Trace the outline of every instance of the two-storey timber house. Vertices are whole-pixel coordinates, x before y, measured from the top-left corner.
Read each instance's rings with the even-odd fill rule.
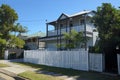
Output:
[[[98,38],[98,33],[94,25],[91,21],[91,20],[94,15],[94,11],[89,11],[83,10],[85,11],[82,11],[78,13],[71,15],[69,15],[62,13],[59,18],[55,21],[49,22],[46,23],[46,37],[39,38],[39,41],[47,43],[46,44],[46,45],[45,49],[48,50],[54,51],[55,50],[60,50],[57,48],[57,44],[66,44],[66,42],[63,37],[63,33],[68,32],[69,34],[72,29],[73,29],[78,32],[83,32],[85,37],[90,39],[84,44],[80,46],[83,46],[78,48],[80,49],[80,48],[84,49],[83,48],[87,50],[88,50],[89,45],[90,46],[94,46],[96,42],[97,36]],[[54,30],[49,30],[52,29]]]

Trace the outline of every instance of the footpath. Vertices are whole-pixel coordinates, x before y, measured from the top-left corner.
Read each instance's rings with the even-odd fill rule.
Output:
[[[24,66],[23,66],[16,64],[13,63],[9,60],[0,60],[0,63],[7,64],[9,67],[0,68],[0,77],[5,79],[6,80],[20,80],[22,79],[18,79],[17,75],[23,72],[28,71],[33,71],[38,70],[33,68],[32,68]],[[15,60],[14,59],[14,61],[15,61]],[[16,59],[16,61],[17,61],[17,60]]]

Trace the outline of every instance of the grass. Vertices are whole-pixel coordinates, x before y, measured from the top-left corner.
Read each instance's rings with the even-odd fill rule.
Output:
[[[0,63],[0,68],[6,67],[10,67],[6,64]]]
[[[34,67],[32,68],[38,68],[36,69],[46,71],[53,72],[66,75],[71,76],[77,76],[77,80],[83,79],[92,80],[120,80],[120,76],[113,76],[102,74],[98,72],[92,72],[80,71],[71,69],[67,69],[63,68],[53,67],[41,65],[34,64],[28,63],[16,63],[24,66]],[[41,75],[42,78],[43,75],[42,74],[38,74],[30,72],[26,72],[19,75],[24,75],[22,74],[26,75],[24,77],[27,75],[31,76],[33,73],[35,77],[35,74],[37,78],[38,75]],[[31,80],[35,80],[37,79],[33,79]],[[46,79],[46,80],[50,80],[50,79]],[[51,80],[55,80],[53,79],[51,79]]]
[[[29,71],[25,72],[18,75],[26,78],[27,78],[31,80],[62,80],[62,79],[48,75],[42,74],[38,74],[34,72]]]

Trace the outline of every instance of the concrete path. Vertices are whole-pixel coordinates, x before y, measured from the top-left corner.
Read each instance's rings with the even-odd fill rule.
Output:
[[[0,77],[5,79],[5,80],[17,80],[17,79],[14,79],[15,77],[17,77],[17,74],[23,73],[21,73],[26,71],[34,71],[38,69],[31,68],[31,67],[22,66],[17,64],[12,63],[11,61],[8,60],[0,60],[0,63],[7,64],[9,67],[0,68]],[[13,62],[18,61],[19,62],[19,60],[12,60]],[[0,79],[0,80],[2,80],[2,79]],[[13,77],[14,77],[14,78]]]
[[[33,71],[38,70],[30,67],[23,66],[16,64],[12,63],[8,60],[1,60],[0,63],[6,64],[10,66],[11,67],[5,67],[0,69],[5,70],[11,72],[15,74],[19,74],[24,72],[27,71]]]
[[[1,80],[15,80],[15,79],[9,76],[2,73],[0,73],[0,77],[5,79],[0,79]]]

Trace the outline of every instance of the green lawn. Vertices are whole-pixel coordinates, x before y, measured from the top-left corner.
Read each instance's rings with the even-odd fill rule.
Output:
[[[91,72],[81,71],[70,69],[60,68],[47,66],[34,64],[28,63],[18,63],[18,64],[31,67],[35,68],[39,68],[37,69],[45,71],[53,72],[66,75],[71,76],[77,76],[77,80],[81,79],[94,80],[120,80],[120,76],[113,76],[107,75],[97,72]],[[27,78],[29,74],[30,78],[33,73],[36,78],[38,75],[41,76],[39,75],[43,76],[42,74],[38,74],[30,72],[26,72],[21,74],[19,74],[23,76],[24,74],[24,78],[26,76]],[[51,80],[49,79],[42,79],[45,80]],[[35,80],[37,79],[33,79],[31,80]],[[48,76],[44,75],[45,76],[47,77]],[[53,80],[55,79],[50,79]],[[41,78],[40,80],[42,80]]]
[[[38,74],[34,72],[28,71],[20,74],[19,75],[19,76],[27,78],[31,80],[62,80],[62,79],[48,75],[42,74]]]
[[[6,64],[0,63],[0,68],[5,67],[10,67]]]

